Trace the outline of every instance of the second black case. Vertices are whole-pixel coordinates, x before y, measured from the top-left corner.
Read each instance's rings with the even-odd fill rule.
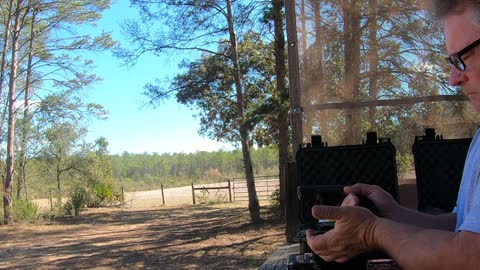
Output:
[[[418,205],[418,210],[430,213],[434,213],[451,212],[455,206],[464,165],[469,146],[471,142],[472,138],[450,139],[445,139],[441,136],[436,135],[434,129],[425,129],[425,136],[416,136],[414,144],[412,148],[412,152],[414,157],[417,191]]]

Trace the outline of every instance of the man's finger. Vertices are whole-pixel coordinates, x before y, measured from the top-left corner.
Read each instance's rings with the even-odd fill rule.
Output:
[[[359,205],[359,199],[356,195],[352,193],[353,194],[348,194],[342,202],[341,206],[355,206]]]
[[[344,188],[344,192],[348,194],[352,194],[361,195],[366,197],[370,197],[368,196],[375,191],[375,186],[373,185],[363,184],[359,183],[352,186],[345,186]]]
[[[329,206],[319,205],[315,205],[312,209],[312,216],[318,219],[340,220],[343,216],[344,211],[342,207]]]

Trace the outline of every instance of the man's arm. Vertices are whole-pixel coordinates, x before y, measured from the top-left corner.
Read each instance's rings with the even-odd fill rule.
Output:
[[[378,219],[375,226],[374,235],[375,246],[383,250],[387,253],[405,270],[422,270],[426,269],[447,270],[453,269],[462,270],[478,269],[480,262],[480,256],[478,255],[480,248],[480,234],[471,232],[463,231],[458,233],[436,230],[426,229],[400,223],[385,219]]]
[[[480,249],[480,234],[468,232],[457,233],[446,231],[422,228],[377,217],[365,208],[348,206],[341,207],[315,206],[312,211],[313,217],[337,220],[334,229],[318,236],[312,231],[307,231],[307,241],[312,250],[326,261],[333,261],[344,262],[359,254],[374,250],[383,250],[388,254],[405,270],[419,270],[432,269],[439,270],[448,269],[465,270],[476,269],[480,263],[480,257],[477,253]]]
[[[400,206],[393,198],[390,194],[378,186],[363,184],[357,184],[352,186],[348,186],[343,190],[348,194],[341,206],[354,206],[359,204],[359,195],[373,202],[378,209],[380,216],[397,222],[427,228],[443,230],[454,231],[456,223],[456,214],[452,213],[440,215],[432,215],[423,213]]]
[[[453,232],[455,230],[456,222],[456,214],[452,213],[437,215],[433,215],[427,214],[400,206],[394,211],[396,212],[387,218],[400,223],[408,224],[419,227],[430,229],[444,230]]]

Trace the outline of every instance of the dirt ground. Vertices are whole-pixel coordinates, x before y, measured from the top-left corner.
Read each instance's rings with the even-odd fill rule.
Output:
[[[90,209],[82,213],[81,217],[57,218],[52,224],[0,226],[0,269],[183,269],[256,269],[279,247],[285,244],[284,227],[266,208],[262,208],[262,217],[265,221],[260,225],[250,225],[248,210],[246,204],[221,204],[223,205],[183,206],[168,206],[138,209]]]

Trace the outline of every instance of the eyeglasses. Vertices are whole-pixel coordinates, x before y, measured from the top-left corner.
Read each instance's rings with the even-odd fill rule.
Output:
[[[480,45],[480,39],[478,39],[458,52],[453,54],[446,58],[449,64],[453,65],[460,71],[465,71],[466,67],[466,66],[461,57],[477,46]]]

